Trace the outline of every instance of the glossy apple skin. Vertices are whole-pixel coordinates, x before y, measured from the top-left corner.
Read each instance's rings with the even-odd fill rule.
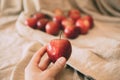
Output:
[[[75,24],[74,20],[73,20],[70,18],[64,18],[66,19],[62,20],[61,24],[62,24],[64,30],[66,26],[70,26]]]
[[[90,25],[88,21],[89,20],[86,20],[81,18],[77,20],[75,24],[75,26],[79,28],[81,33],[81,34],[85,34],[88,33]]]
[[[66,39],[54,39],[52,40],[51,40],[47,46],[47,53],[51,61],[54,63],[57,59],[61,57],[65,57],[67,61],[71,55],[72,49],[71,43]]]
[[[65,17],[66,16],[61,15],[57,15],[53,17],[53,21],[59,24],[61,30],[62,28],[63,30],[63,27],[61,23],[63,19],[64,21]]]
[[[67,26],[64,30],[64,33],[65,37],[72,39],[73,39],[79,36],[80,32],[80,29],[79,28],[72,25],[71,26]]]
[[[49,20],[45,18],[41,19],[40,18],[37,22],[37,29],[44,31],[45,31],[45,27]]]
[[[89,28],[92,28],[93,26],[93,20],[92,16],[86,15],[88,16],[84,16],[83,19],[88,20],[89,24],[90,24]]]
[[[61,24],[61,21],[65,19],[65,16],[61,15],[58,15],[53,17],[53,21],[57,22],[57,23]]]
[[[28,26],[32,28],[36,28],[37,20],[37,19],[30,17],[29,19],[28,17],[25,21],[25,24]]]
[[[74,20],[75,21],[81,17],[80,15],[80,11],[76,9],[73,9],[69,11],[68,16]]]
[[[42,18],[45,18],[45,14],[41,13],[36,13],[33,15],[33,19],[34,18],[38,20]]]
[[[59,24],[53,21],[51,21],[47,23],[45,29],[45,31],[49,34],[53,35],[57,35],[59,33],[60,29],[60,28]]]

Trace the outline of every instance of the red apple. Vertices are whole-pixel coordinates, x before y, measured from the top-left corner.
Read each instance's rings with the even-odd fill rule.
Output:
[[[68,12],[68,16],[71,18],[75,21],[80,18],[80,11],[77,9],[73,9]]]
[[[69,11],[69,15],[74,14],[80,14],[80,11],[77,9],[72,9]]]
[[[92,28],[93,26],[93,20],[92,16],[86,15],[88,16],[84,16],[83,19],[88,20],[88,21],[90,25],[89,27]]]
[[[47,23],[49,20],[45,18],[41,18],[43,19],[39,19],[37,22],[37,29],[39,29],[45,31],[45,27]]]
[[[55,16],[53,17],[53,21],[59,24],[60,28],[63,29],[63,27],[61,23],[63,19],[64,21],[65,17],[66,16],[60,15]]]
[[[36,13],[33,15],[33,19],[34,18],[38,20],[42,18],[45,18],[45,14],[41,13]]]
[[[51,21],[47,23],[45,29],[47,33],[53,35],[57,35],[59,33],[60,29],[59,24],[53,21]]]
[[[69,26],[74,25],[75,22],[70,18],[65,18],[67,19],[62,20],[61,25],[62,23],[63,28],[64,30],[66,26]]]
[[[75,38],[80,34],[80,29],[79,28],[74,26],[75,25],[69,25],[71,26],[67,26],[64,30],[64,35],[68,38],[74,39]]]
[[[51,40],[49,44],[47,46],[47,53],[49,57],[53,63],[59,58],[61,57],[65,57],[67,61],[71,55],[72,49],[71,43],[66,39],[54,39],[52,40]]]
[[[89,20],[86,20],[81,18],[77,20],[75,26],[79,28],[81,33],[82,34],[86,34],[87,33],[89,29],[89,25],[90,25],[88,21]]]
[[[55,8],[53,12],[55,16],[64,15],[63,11],[61,10],[63,9],[57,8],[56,9]]]
[[[58,15],[53,17],[53,21],[57,22],[57,23],[61,24],[61,21],[65,19],[65,16],[61,15]]]
[[[30,17],[29,19],[28,17],[25,21],[25,24],[28,26],[32,28],[36,28],[37,20],[37,19]]]

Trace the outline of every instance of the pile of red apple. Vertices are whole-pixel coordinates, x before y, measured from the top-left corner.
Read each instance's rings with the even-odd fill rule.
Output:
[[[60,9],[56,9],[53,11],[54,15],[53,17],[49,17],[48,15],[38,12],[40,13],[37,13],[33,14],[33,16],[26,19],[25,24],[30,27],[34,29],[38,29],[52,35],[58,35],[61,30],[63,31],[64,36],[68,38],[73,39],[77,37],[81,34],[85,34],[88,33],[89,29],[91,29],[93,26],[93,19],[92,17],[88,15],[84,16],[81,16],[80,11],[77,9],[72,9],[68,11],[67,15],[65,15],[63,11]]]

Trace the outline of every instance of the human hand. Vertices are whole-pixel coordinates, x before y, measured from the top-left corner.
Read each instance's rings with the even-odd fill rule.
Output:
[[[39,51],[35,53],[31,60],[25,69],[25,80],[56,80],[56,77],[60,71],[64,68],[66,61],[67,60],[63,57],[59,58],[49,69],[48,67],[50,63],[51,62],[49,58],[46,58],[42,64],[41,61],[40,61],[43,55],[45,54],[46,50],[46,46],[44,47],[42,47]],[[38,64],[41,63],[40,65]]]

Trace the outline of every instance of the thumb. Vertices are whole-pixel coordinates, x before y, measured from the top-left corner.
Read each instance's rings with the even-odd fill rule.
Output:
[[[52,72],[51,76],[56,76],[64,67],[66,63],[66,59],[64,57],[60,57],[55,63],[49,70],[50,74]]]

